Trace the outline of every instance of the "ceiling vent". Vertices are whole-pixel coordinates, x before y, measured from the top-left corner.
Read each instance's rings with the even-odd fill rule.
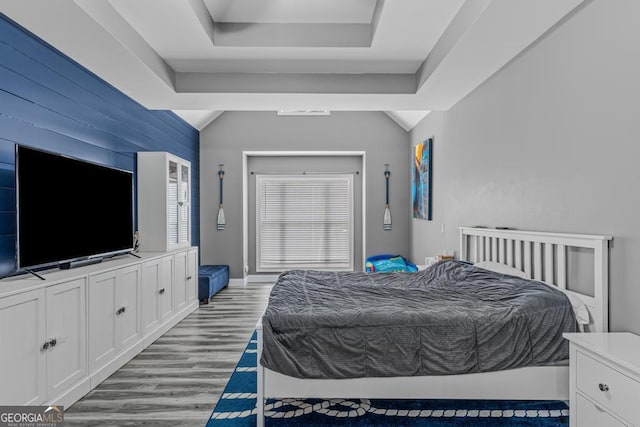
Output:
[[[331,111],[327,110],[278,110],[277,113],[278,116],[329,116]]]

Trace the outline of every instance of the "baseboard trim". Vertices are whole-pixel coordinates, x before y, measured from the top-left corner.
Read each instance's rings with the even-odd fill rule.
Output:
[[[61,395],[49,401],[48,405],[57,405],[64,406],[65,409],[67,409],[91,391],[91,384],[89,376],[86,376],[76,384],[67,390]]]
[[[93,389],[124,365],[144,349],[144,344],[142,339],[141,339],[125,350],[118,353],[118,355],[103,365],[94,370],[89,374],[91,390]]]
[[[244,280],[245,280],[246,283],[257,283],[255,282],[264,283],[275,283],[277,280],[279,276],[278,274],[271,275],[265,274],[261,275],[258,274],[254,275],[250,275],[246,276]]]
[[[229,286],[244,286],[245,284],[245,280],[241,278],[240,279],[236,278],[237,279],[229,279]]]

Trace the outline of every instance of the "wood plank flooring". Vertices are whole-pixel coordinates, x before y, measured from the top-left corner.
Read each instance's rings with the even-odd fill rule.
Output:
[[[215,295],[209,305],[202,305],[191,314],[65,412],[65,425],[70,426],[193,426],[203,427],[206,423],[254,330],[256,322],[266,306],[271,284],[252,283],[245,286],[232,284]]]

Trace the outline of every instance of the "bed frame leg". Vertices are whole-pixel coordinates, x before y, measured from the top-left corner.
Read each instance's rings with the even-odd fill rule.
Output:
[[[264,395],[263,390],[261,386],[261,379],[262,375],[261,374],[262,368],[258,365],[258,390],[256,400],[256,407],[257,427],[264,427],[265,422],[264,417]]]

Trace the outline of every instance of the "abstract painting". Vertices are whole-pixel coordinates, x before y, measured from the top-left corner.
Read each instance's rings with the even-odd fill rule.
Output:
[[[412,188],[413,214],[413,218],[431,220],[432,218],[432,151],[433,137],[417,145],[415,148],[413,159]]]

